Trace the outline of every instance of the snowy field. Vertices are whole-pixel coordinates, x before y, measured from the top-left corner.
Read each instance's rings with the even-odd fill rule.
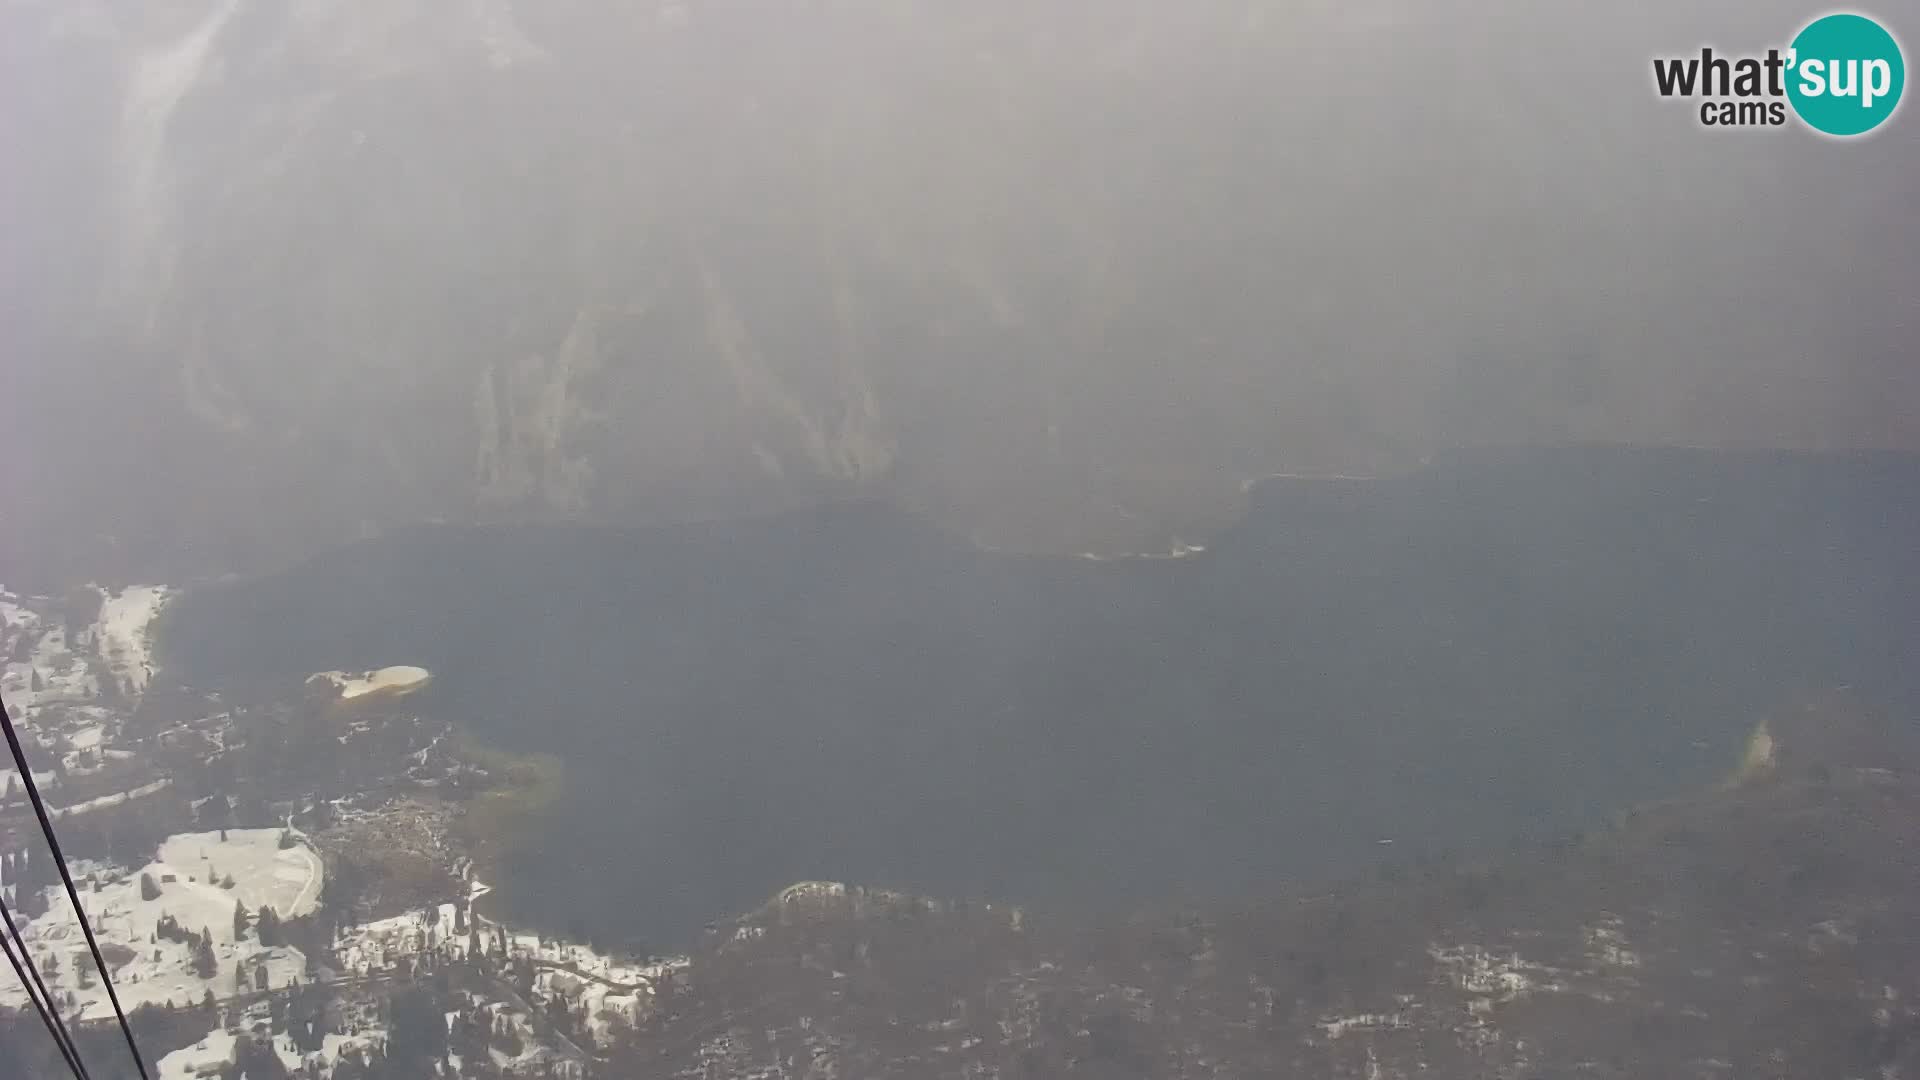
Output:
[[[83,780],[106,769],[125,767],[136,755],[116,744],[121,726],[154,675],[150,626],[175,591],[162,586],[132,586],[117,592],[91,585],[100,597],[99,615],[89,626],[69,628],[60,612],[68,602],[44,597],[25,597],[0,588],[0,690],[22,729],[31,729],[41,746],[59,749],[65,777],[50,769],[35,771],[34,779],[60,817],[107,808],[162,791],[170,782],[135,769],[122,789],[73,804],[58,791],[66,780]],[[0,799],[20,797],[18,772],[0,768]],[[101,791],[100,784],[86,783],[89,793]]]
[[[19,596],[0,585],[0,686],[18,718],[30,724],[43,705],[76,705],[100,699],[102,676],[111,676],[117,690],[137,699],[154,677],[154,620],[178,591],[158,584],[135,584],[118,591],[88,585],[100,594],[100,616],[94,623],[69,633],[59,614],[62,602],[45,596]]]
[[[156,585],[135,585],[116,591],[93,585],[101,597],[100,615],[93,624],[70,635],[60,619],[47,613],[59,610],[57,601],[44,597],[25,597],[0,588],[0,642],[8,659],[0,679],[10,705],[29,719],[40,705],[91,701],[99,695],[99,673],[110,672],[124,692],[137,696],[147,688],[154,672],[151,635],[153,622],[178,590]],[[28,647],[16,652],[16,644],[25,637]],[[23,659],[10,659],[25,652]]]
[[[102,590],[105,597],[99,619],[94,629],[97,652],[109,668],[117,674],[132,693],[141,693],[146,689],[154,672],[150,629],[162,608],[173,594],[165,587],[144,585],[125,588],[116,596]]]
[[[253,930],[236,940],[234,929],[235,902],[244,903],[251,914],[268,904],[286,918],[314,911],[325,878],[321,860],[303,845],[279,849],[279,829],[230,830],[224,844],[217,833],[179,834],[165,841],[155,861],[129,874],[100,873],[97,892],[82,886],[82,899],[104,950],[126,958],[114,972],[114,984],[124,1005],[199,1003],[209,991],[219,1000],[253,988],[256,971],[264,967],[270,985],[277,988],[305,975],[306,957],[293,947],[263,948]],[[48,889],[48,913],[32,920],[23,930],[28,945],[46,977],[52,959],[50,986],[73,994],[82,1019],[111,1014],[104,987],[84,962],[85,942],[62,889]],[[187,932],[208,934],[216,962],[214,973],[204,978],[193,970],[193,949],[185,943],[158,939],[155,928],[168,915]],[[27,1007],[26,994],[9,973],[0,986],[0,1006]],[[142,897],[141,874],[151,877],[159,893],[151,900]],[[219,884],[231,876],[231,890]]]
[[[46,704],[86,702],[97,696],[98,687],[80,643],[69,643],[65,630],[22,602],[23,598],[0,590],[0,645],[5,646],[5,667],[0,679],[9,706],[23,722],[31,723],[34,713]],[[10,659],[24,653],[23,660]]]
[[[155,1080],[204,1080],[208,1077],[222,1075],[221,1067],[235,1063],[238,1039],[235,1034],[215,1029],[194,1045],[168,1054],[157,1062]],[[331,1033],[324,1036],[322,1050],[303,1056],[285,1034],[274,1036],[271,1046],[287,1071],[297,1075],[310,1065],[322,1076],[329,1076],[345,1050],[357,1048],[363,1057],[384,1046],[386,1035],[383,1028],[348,1036]]]
[[[158,1060],[156,1068],[156,1080],[200,1080],[207,1075],[218,1075],[219,1067],[236,1061],[237,1036],[224,1031],[214,1030],[196,1044],[173,1052]]]
[[[175,834],[160,846],[155,865],[170,867],[170,872],[193,876],[202,884],[232,876],[236,885],[231,891],[215,887],[230,920],[234,900],[244,903],[251,912],[270,905],[284,919],[311,913],[317,907],[324,876],[320,858],[302,843],[282,850],[278,846],[281,829],[228,829],[224,843],[217,832]]]

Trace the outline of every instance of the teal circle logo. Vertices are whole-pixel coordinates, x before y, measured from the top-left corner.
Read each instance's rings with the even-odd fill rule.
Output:
[[[1900,47],[1890,32],[1869,17],[1844,12],[1821,17],[1804,27],[1792,41],[1787,93],[1793,109],[1807,125],[1827,135],[1845,137],[1865,134],[1885,122],[1897,108],[1904,88],[1904,60]]]

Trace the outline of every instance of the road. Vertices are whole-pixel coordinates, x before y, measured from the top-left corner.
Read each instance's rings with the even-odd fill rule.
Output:
[[[311,901],[317,906],[319,892],[324,883],[324,864],[314,847],[310,837],[293,825],[293,815],[290,811],[286,819],[286,830],[299,841],[299,847],[309,863],[309,876],[287,914],[294,916],[307,913],[303,905]]]

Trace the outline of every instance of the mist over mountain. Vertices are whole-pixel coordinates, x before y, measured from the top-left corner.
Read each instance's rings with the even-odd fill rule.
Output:
[[[330,544],[417,520],[651,523],[721,517],[878,494],[984,545],[1025,550],[1161,550],[1233,519],[1245,480],[1275,471],[1390,471],[1455,444],[1593,441],[1731,446],[1920,448],[1909,287],[1916,273],[1914,143],[1903,131],[1844,145],[1795,131],[1713,133],[1650,89],[1648,57],[1701,45],[1761,49],[1784,40],[1809,13],[1786,3],[1590,8],[1518,3],[990,2],[329,2],[12,0],[0,8],[1,135],[10,151],[0,208],[8,382],[0,398],[0,486],[10,521],[0,554],[11,566],[174,575],[283,565]]]
[[[1892,115],[1920,27],[1907,10],[1837,17],[1785,0],[1562,4],[1485,0],[0,0],[0,697],[0,867],[16,981],[0,974],[0,1080],[209,1076],[365,1080],[899,1078],[1909,1077],[1920,1070],[1920,354],[1920,117]],[[1828,90],[1757,91],[1762,56],[1791,46]]]

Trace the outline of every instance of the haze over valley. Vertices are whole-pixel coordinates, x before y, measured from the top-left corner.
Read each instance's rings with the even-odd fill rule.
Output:
[[[11,963],[0,975],[0,1080],[1016,1080],[1920,1078],[1920,189],[1914,106],[1901,104],[1911,12],[1826,17],[1786,0],[1580,5],[1481,0],[0,0],[0,676],[10,753],[0,761],[0,883]],[[1802,81],[1775,92],[1731,77],[1794,42]],[[1858,94],[1803,82],[1828,52],[1870,74]],[[1728,93],[1682,91],[1712,51],[1727,62]]]

